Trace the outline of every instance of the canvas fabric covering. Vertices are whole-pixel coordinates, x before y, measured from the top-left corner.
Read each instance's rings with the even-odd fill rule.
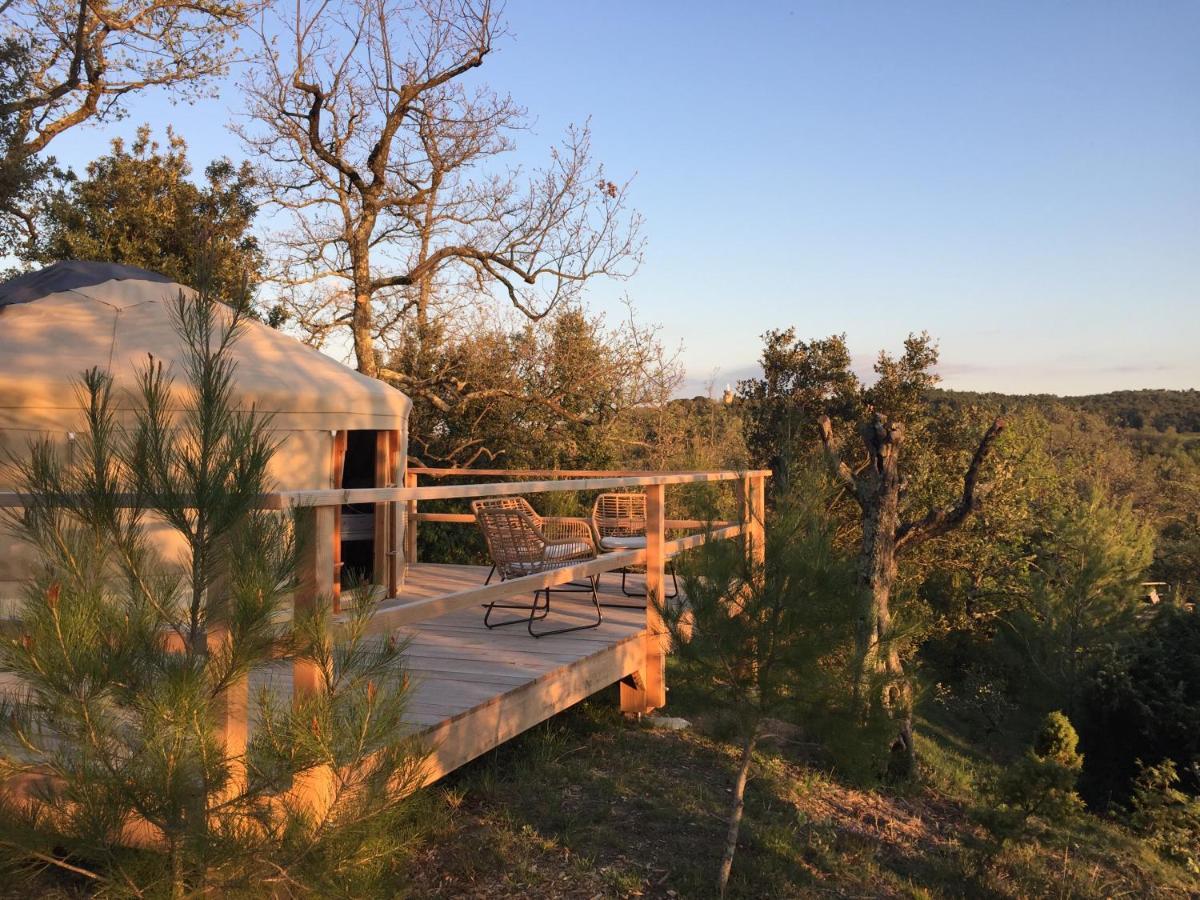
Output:
[[[120,418],[129,422],[136,404],[137,376],[152,354],[176,380],[171,404],[181,410],[189,406],[182,340],[176,332],[172,309],[184,287],[152,272],[109,264],[69,262],[57,264],[0,285],[0,460],[28,455],[30,441],[45,437],[69,450],[68,435],[83,429],[79,376],[93,366],[110,372],[114,381],[113,399]],[[235,406],[266,414],[279,445],[270,471],[276,490],[319,489],[331,487],[333,430],[388,430],[401,432],[401,467],[405,454],[410,401],[402,392],[341,365],[337,361],[262,323],[249,321],[233,348]],[[6,529],[0,536],[0,583],[16,578],[26,556]],[[0,464],[0,490],[15,490],[12,468]],[[218,304],[219,315],[229,317],[231,310]],[[10,592],[0,584],[0,597]]]

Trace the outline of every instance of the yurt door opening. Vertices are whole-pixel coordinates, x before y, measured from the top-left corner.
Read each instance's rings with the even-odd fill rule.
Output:
[[[401,524],[397,515],[399,504],[381,503],[358,503],[342,505],[335,537],[335,607],[340,605],[341,588],[368,582],[393,595],[398,587],[398,530]],[[400,432],[367,430],[340,430],[333,438],[333,486],[338,489],[395,487]]]

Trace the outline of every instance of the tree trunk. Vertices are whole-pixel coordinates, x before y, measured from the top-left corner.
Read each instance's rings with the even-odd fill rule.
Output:
[[[860,618],[856,641],[858,669],[855,689],[858,706],[868,712],[876,677],[884,677],[883,706],[899,728],[889,758],[888,776],[903,780],[917,773],[912,718],[912,686],[905,676],[898,649],[891,641],[890,597],[898,574],[897,555],[903,547],[916,545],[958,527],[979,506],[976,490],[980,469],[1005,423],[997,418],[980,441],[965,476],[962,498],[952,509],[933,509],[920,521],[901,523],[899,456],[904,437],[904,426],[876,413],[870,422],[862,425],[861,434],[870,462],[857,474],[840,457],[828,416],[819,419],[821,439],[832,475],[851,490],[862,511],[862,542],[859,558],[858,581]]]
[[[877,418],[863,428],[863,438],[870,454],[870,469],[867,501],[863,507],[863,534],[859,568],[859,586],[864,606],[860,620],[857,647],[860,669],[859,690],[869,690],[879,676],[884,678],[883,706],[898,725],[898,734],[892,746],[888,769],[889,777],[905,779],[916,771],[912,727],[911,689],[905,677],[898,649],[890,643],[891,623],[890,599],[897,577],[897,535],[901,526],[899,457],[903,436],[902,426]]]
[[[730,876],[744,810],[744,795],[757,738],[758,728],[757,722],[750,731],[744,742],[740,766],[733,790],[732,803],[725,846],[718,875],[718,895],[724,897]]]
[[[352,273],[353,307],[351,317],[351,326],[356,364],[358,371],[371,377],[378,377],[378,364],[375,357],[370,260],[369,253],[369,234],[373,226],[372,222],[365,235],[357,233],[350,242],[350,250]]]

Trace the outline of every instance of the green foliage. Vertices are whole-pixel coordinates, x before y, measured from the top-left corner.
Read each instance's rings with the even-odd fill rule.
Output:
[[[44,264],[65,259],[97,260],[136,266],[159,272],[185,285],[209,284],[214,293],[244,304],[261,281],[264,257],[251,228],[257,210],[252,196],[256,183],[248,162],[237,167],[227,159],[216,160],[205,169],[205,183],[201,187],[189,179],[191,169],[184,140],[168,128],[165,149],[152,139],[149,125],[143,125],[129,148],[119,138],[112,141],[111,152],[88,163],[86,178],[72,180],[50,200],[43,213],[42,235],[31,258]]]
[[[1077,749],[1078,736],[1067,717],[1056,710],[1046,716],[1030,747],[1021,759],[1007,769],[998,781],[995,791],[997,806],[986,822],[999,837],[1013,837],[1023,832],[1029,819],[1035,816],[1050,824],[1063,824],[1079,816],[1085,807],[1075,789],[1084,759]]]
[[[131,429],[118,425],[110,375],[86,372],[81,390],[87,420],[71,460],[43,440],[21,467],[27,503],[11,524],[40,553],[41,565],[28,586],[16,630],[0,640],[0,671],[23,685],[0,715],[0,778],[21,778],[44,787],[6,796],[0,822],[0,857],[13,872],[48,866],[83,875],[102,893],[147,896],[274,891],[282,896],[354,890],[387,873],[403,844],[402,799],[420,758],[402,732],[405,687],[400,646],[367,641],[364,627],[374,608],[362,599],[336,643],[327,611],[288,623],[284,602],[295,585],[296,535],[290,519],[256,509],[275,442],[263,417],[233,410],[230,390],[236,373],[227,350],[239,335],[242,315],[200,297],[178,299],[177,324],[189,350],[183,367],[188,383],[178,391],[159,363],[142,371],[140,400]],[[226,743],[225,720],[247,701],[249,673],[279,661],[308,664],[320,671],[325,692],[285,708],[268,689],[259,696],[257,721],[247,750]],[[314,810],[292,787],[325,771],[333,781],[327,810]]]
[[[1114,391],[1105,394],[1062,397],[1050,395],[1022,395],[982,394],[959,391],[944,391],[944,395],[953,402],[963,401],[968,403],[991,402],[1019,403],[1048,408],[1063,407],[1102,417],[1107,424],[1123,429],[1151,429],[1158,432],[1173,430],[1180,433],[1200,433],[1200,391],[1193,388],[1184,390],[1143,389]]]
[[[25,135],[19,112],[0,114],[0,256],[15,254],[24,247],[31,237],[31,207],[45,185],[45,179],[54,173],[54,161],[40,159],[23,151]],[[0,38],[0,105],[21,100],[29,82],[31,66],[29,48],[15,37]]]
[[[844,663],[853,635],[851,605],[846,601],[853,589],[853,569],[834,547],[832,528],[824,507],[829,490],[812,476],[785,497],[778,497],[767,523],[764,560],[757,563],[743,540],[708,541],[688,557],[680,572],[682,588],[689,600],[686,607],[665,607],[663,611],[684,671],[710,687],[712,702],[729,710],[741,719],[744,731],[753,728],[764,716],[801,714],[810,707],[824,706],[843,695],[848,682],[838,660]]]
[[[649,455],[641,464],[657,469],[674,441],[674,427],[656,428],[670,419],[669,399],[678,381],[678,366],[664,354],[655,329],[630,319],[614,327],[577,305],[564,305],[542,320],[515,326],[489,319],[453,332],[445,321],[410,327],[388,360],[387,377],[414,399],[411,427],[413,455],[427,465],[515,469],[535,467],[604,468],[633,461],[634,455]]]
[[[1041,697],[1045,704],[1064,704],[1074,712],[1087,678],[1132,630],[1139,601],[1138,585],[1153,555],[1153,531],[1137,517],[1128,501],[1114,502],[1098,487],[1093,487],[1085,498],[1064,510],[1051,521],[1039,539],[1028,594],[1022,607],[1007,617],[1008,631],[1036,676],[1029,698]]]
[[[1146,766],[1138,759],[1138,774],[1134,780],[1129,823],[1134,830],[1149,840],[1160,853],[1184,866],[1194,874],[1200,874],[1200,799],[1178,789],[1179,776],[1174,762],[1168,759],[1155,766]]]
[[[904,340],[904,352],[897,358],[884,351],[880,352],[874,367],[877,378],[874,384],[863,391],[864,404],[893,421],[909,422],[923,415],[927,394],[939,382],[939,376],[934,372],[938,359],[938,349],[928,332],[911,334]]]
[[[823,413],[838,421],[852,421],[861,411],[860,382],[851,369],[850,353],[843,334],[806,342],[797,339],[795,328],[782,331],[769,331],[763,335],[764,347],[760,361],[764,376],[739,382],[737,396],[745,422],[747,444],[754,464],[782,474],[785,461],[802,459],[806,448],[817,439],[816,422]]]
[[[1087,757],[1083,790],[1091,803],[1104,806],[1111,798],[1123,803],[1137,774],[1137,759],[1171,760],[1179,771],[1182,789],[1200,796],[1200,614],[1164,603],[1113,659],[1101,668],[1084,694],[1080,724]]]
[[[776,499],[773,515],[761,537],[755,537],[755,523],[743,523],[749,531],[735,541],[707,541],[680,567],[687,605],[672,605],[653,599],[667,627],[683,673],[704,687],[714,709],[722,710],[735,721],[741,756],[719,880],[719,892],[724,896],[737,843],[746,782],[764,718],[796,713],[806,707],[849,706],[848,644],[852,643],[853,627],[845,600],[853,588],[852,570],[834,549],[832,528],[824,510],[827,494],[813,479],[812,490],[800,489]]]
[[[683,591],[689,599],[688,609],[665,609],[667,623],[675,643],[673,652],[682,677],[704,695],[707,708],[721,711],[740,738],[753,731],[766,716],[804,723],[805,732],[821,742],[828,764],[850,779],[873,783],[879,779],[885,762],[889,719],[881,704],[883,676],[873,680],[864,694],[856,691],[854,564],[836,547],[835,522],[827,513],[832,490],[819,474],[801,470],[786,493],[776,492],[766,525],[764,561],[757,564],[740,541],[709,542],[689,555],[680,570]]]

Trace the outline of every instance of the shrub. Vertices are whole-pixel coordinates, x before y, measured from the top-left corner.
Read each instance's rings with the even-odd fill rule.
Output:
[[[1007,615],[1005,634],[1025,660],[1030,691],[1029,701],[1043,709],[1059,706],[1077,717],[1080,697],[1093,673],[1135,629],[1139,582],[1153,555],[1153,532],[1139,520],[1128,501],[1114,502],[1099,487],[1092,487],[1087,498],[1071,506],[1049,522],[1047,534],[1039,539],[1029,595],[1020,608]]]
[[[803,486],[778,496],[771,519],[766,523],[762,559],[758,558],[744,538],[736,541],[707,541],[680,567],[687,608],[656,602],[668,628],[683,672],[702,688],[711,707],[730,715],[742,757],[733,792],[727,840],[718,876],[718,893],[724,896],[731,870],[743,811],[745,787],[765,718],[790,713],[800,705],[812,706],[832,690],[848,696],[848,685],[820,665],[828,655],[851,638],[852,628],[845,600],[853,583],[853,572],[834,548],[833,526],[825,512],[827,494],[815,480],[808,491]]]
[[[1155,766],[1146,766],[1138,759],[1138,773],[1134,780],[1129,818],[1130,826],[1149,841],[1163,856],[1175,860],[1196,874],[1200,874],[1200,800],[1177,789],[1179,777],[1174,761],[1166,760]]]
[[[0,708],[0,779],[25,778],[37,785],[24,795],[0,794],[0,861],[19,873],[51,867],[84,878],[97,893],[141,896],[371,894],[403,846],[404,799],[420,760],[404,730],[403,645],[371,639],[366,626],[374,607],[362,598],[336,639],[327,610],[285,622],[283,602],[295,583],[295,529],[287,517],[256,510],[275,442],[263,417],[231,408],[233,364],[227,350],[237,337],[240,318],[205,299],[179,297],[176,320],[188,346],[189,392],[176,394],[160,363],[147,366],[133,429],[118,426],[111,376],[92,369],[81,389],[87,421],[74,462],[67,462],[44,440],[23,466],[25,507],[13,520],[19,534],[40,552],[41,562],[27,589],[16,631],[0,638],[0,671],[22,685]],[[248,703],[250,671],[280,659],[306,662],[320,673],[321,689],[289,706],[264,689],[247,747],[221,725]],[[178,562],[163,559],[146,537],[155,519],[176,533],[185,547]],[[314,777],[330,787],[315,804],[292,788]],[[177,411],[172,398],[191,397]]]
[[[1078,736],[1067,717],[1058,710],[1046,716],[1031,746],[1017,763],[1008,769],[997,783],[994,793],[997,806],[985,816],[985,824],[1001,839],[1016,837],[1025,831],[1029,818],[1036,817],[1053,824],[1063,824],[1075,818],[1083,809],[1083,802],[1074,788],[1083,764],[1083,758],[1077,750]]]
[[[1195,795],[1200,794],[1200,614],[1165,604],[1094,678],[1083,699],[1079,724],[1086,760],[1081,788],[1091,805],[1103,806],[1111,802],[1126,803],[1138,772],[1137,759],[1171,760],[1179,773],[1181,791]]]

